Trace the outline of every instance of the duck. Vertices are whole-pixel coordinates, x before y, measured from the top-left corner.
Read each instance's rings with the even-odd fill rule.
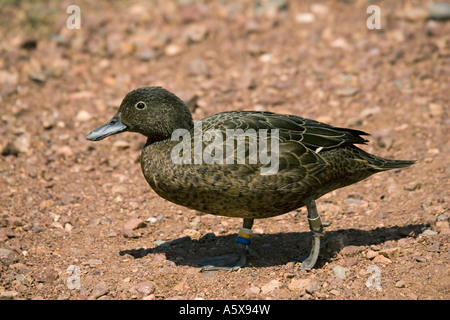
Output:
[[[405,168],[416,162],[408,160],[391,160],[372,155],[355,145],[369,142],[364,137],[367,133],[359,130],[337,127],[300,116],[261,111],[230,111],[218,113],[195,121],[186,103],[174,94],[160,86],[137,88],[125,95],[117,112],[110,121],[89,133],[86,138],[91,141],[99,141],[113,135],[125,132],[132,132],[144,135],[147,139],[140,158],[140,163],[143,174],[150,187],[161,197],[173,203],[208,214],[240,218],[244,221],[237,235],[235,247],[231,253],[214,257],[201,258],[195,261],[203,270],[237,270],[246,266],[254,220],[268,218],[284,214],[303,207],[307,209],[307,219],[312,237],[310,253],[300,259],[300,269],[310,270],[316,265],[320,252],[320,244],[325,235],[324,228],[331,224],[322,222],[315,201],[329,192],[358,182],[376,173],[393,169]]]

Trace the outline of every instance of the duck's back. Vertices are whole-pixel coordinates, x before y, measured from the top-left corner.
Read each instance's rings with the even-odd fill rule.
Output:
[[[395,167],[403,167],[413,163],[381,159],[371,155],[353,145],[358,143],[363,144],[367,141],[360,136],[367,134],[361,131],[335,127],[312,120],[290,115],[284,115],[265,112],[250,112],[236,111],[216,114],[198,121],[188,135],[175,141],[165,140],[146,145],[142,153],[141,164],[144,175],[151,186],[160,196],[172,202],[203,212],[227,216],[250,218],[263,218],[286,213],[304,205],[304,199],[310,196],[317,198],[330,191],[359,181],[377,172]],[[233,156],[227,159],[227,138],[234,134],[234,138],[243,133],[247,136],[241,146],[245,152],[243,165],[238,144],[234,144]],[[174,155],[178,156],[180,145],[188,136],[190,140],[189,146],[190,162],[176,163]],[[210,152],[216,161],[211,164],[205,158]],[[200,150],[202,162],[195,158]],[[218,151],[222,153],[220,158],[215,157]],[[277,161],[275,168],[273,163],[267,160]],[[255,154],[257,151],[257,160],[254,164]],[[269,167],[276,170],[266,172]],[[219,150],[218,145],[224,146]],[[266,161],[262,163],[264,156]]]

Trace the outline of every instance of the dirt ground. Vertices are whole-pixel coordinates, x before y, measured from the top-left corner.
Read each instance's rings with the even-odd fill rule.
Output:
[[[34,2],[7,0],[0,3],[0,154],[0,299],[136,299],[141,300],[190,299],[357,299],[450,299],[449,241],[450,137],[449,100],[450,22],[428,18],[431,1],[297,1],[275,0],[218,1],[42,1]],[[359,183],[324,195],[317,204],[324,221],[331,222],[317,267],[309,271],[301,271],[295,259],[307,253],[311,242],[305,208],[277,217],[254,221],[252,248],[255,254],[249,257],[247,267],[235,272],[216,271],[200,272],[194,261],[198,258],[231,252],[242,219],[208,215],[172,204],[156,195],[144,180],[138,161],[145,138],[129,132],[95,143],[86,140],[87,133],[111,119],[125,94],[133,88],[152,85],[163,86],[185,100],[198,99],[191,104],[195,120],[226,110],[262,110],[293,114],[372,133],[364,150],[391,159],[418,160],[408,169],[379,173]],[[378,4],[381,14],[381,29],[368,29],[366,7]],[[73,12],[66,9],[73,4],[80,6],[80,29],[69,29],[66,22]]]

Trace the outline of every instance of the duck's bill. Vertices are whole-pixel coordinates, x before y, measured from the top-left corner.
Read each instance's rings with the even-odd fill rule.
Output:
[[[118,133],[123,132],[128,130],[128,127],[122,123],[120,116],[120,113],[117,113],[108,123],[92,131],[87,135],[87,139],[93,141],[98,141],[103,139],[107,137]]]

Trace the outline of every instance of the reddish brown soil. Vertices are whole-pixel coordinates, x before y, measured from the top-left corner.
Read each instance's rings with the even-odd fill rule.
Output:
[[[367,29],[367,1],[288,1],[247,1],[236,4],[227,1],[81,2],[81,30],[71,30],[66,27],[68,2],[46,1],[33,4],[10,0],[0,5],[0,113],[0,297],[6,299],[420,299],[450,299],[449,252],[450,127],[449,112],[450,23],[427,19],[430,1],[402,1],[376,2],[381,8],[381,30]],[[263,110],[294,114],[371,133],[370,144],[363,149],[380,156],[396,159],[415,159],[418,163],[407,169],[380,173],[360,183],[330,193],[317,201],[323,221],[332,221],[318,265],[312,271],[299,271],[295,259],[309,251],[310,239],[304,208],[279,217],[255,221],[252,247],[258,256],[250,256],[247,267],[236,272],[199,272],[194,259],[231,251],[242,220],[203,214],[168,202],[156,195],[146,183],[137,160],[146,138],[128,132],[97,143],[86,141],[86,133],[111,119],[128,90],[148,85],[162,85],[185,100],[198,96],[194,117],[198,119],[224,110]],[[133,218],[146,222],[132,231]],[[72,265],[80,271],[78,288],[75,272],[67,269]],[[168,241],[170,246],[157,246],[154,241]],[[215,233],[212,239],[201,238],[208,233]],[[345,268],[344,277],[336,273]]]

